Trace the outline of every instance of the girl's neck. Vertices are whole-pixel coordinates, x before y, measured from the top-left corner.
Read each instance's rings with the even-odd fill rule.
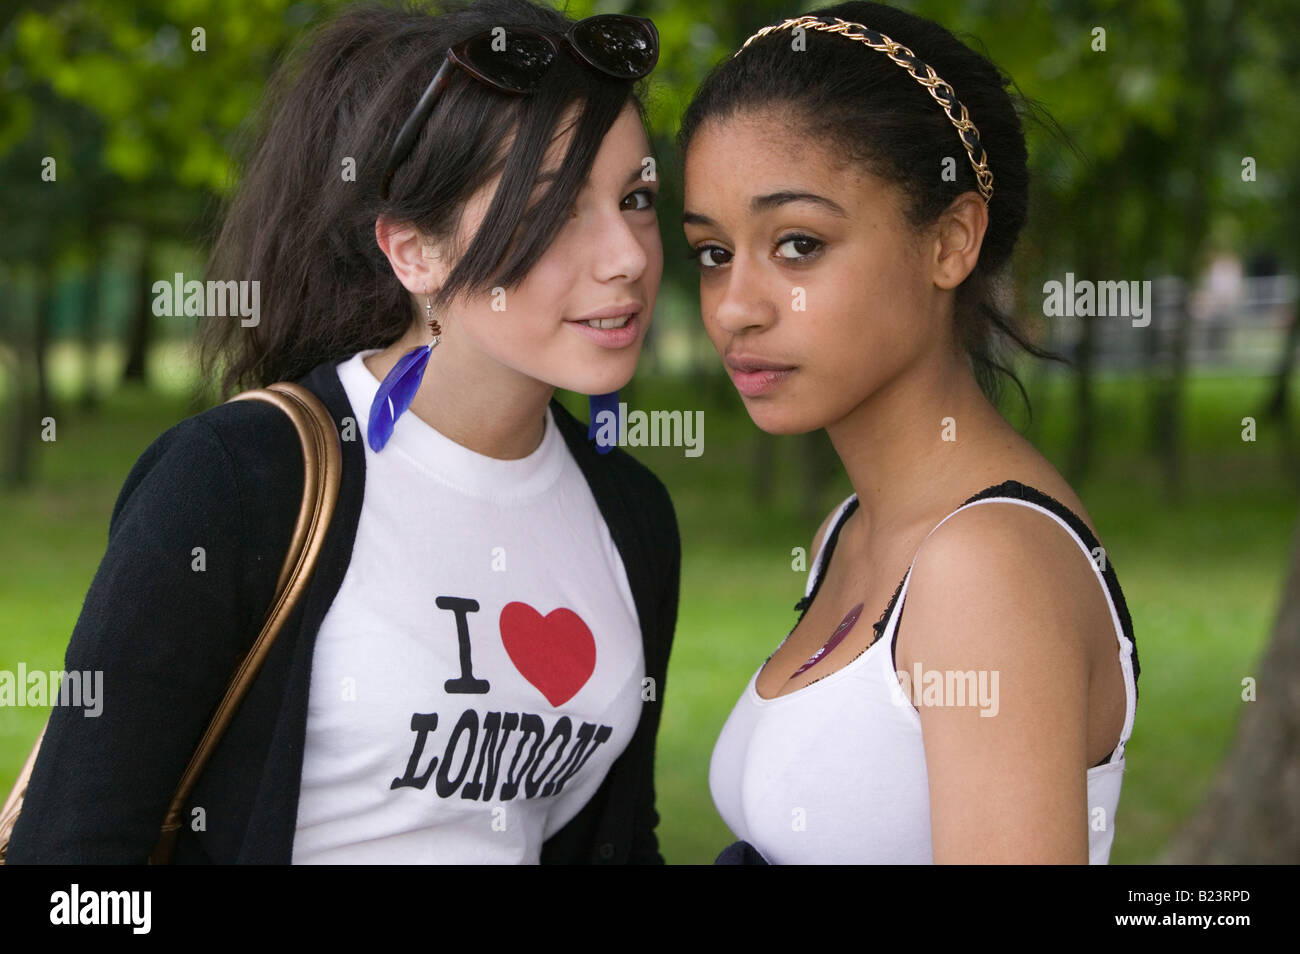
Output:
[[[406,413],[412,414],[451,440],[481,455],[509,461],[529,456],[540,446],[545,433],[545,413],[555,388],[503,366],[470,348],[457,346],[457,341],[444,333],[438,346],[433,349],[419,389]],[[381,381],[406,352],[429,343],[427,331],[420,334],[413,332],[386,348],[363,359],[367,368]]]
[[[1025,451],[1026,442],[986,399],[963,355],[944,356],[898,376],[826,430],[859,499],[860,529],[868,539],[905,531],[915,524],[932,522],[935,513],[946,513],[979,488],[1006,480],[1006,472]]]

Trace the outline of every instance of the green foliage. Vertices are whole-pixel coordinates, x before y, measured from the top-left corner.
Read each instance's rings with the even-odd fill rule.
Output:
[[[1141,694],[1120,805],[1112,863],[1151,863],[1203,797],[1242,710],[1240,679],[1254,674],[1273,621],[1295,516],[1295,495],[1258,456],[1273,453],[1268,442],[1243,443],[1233,409],[1258,403],[1262,382],[1207,378],[1193,381],[1188,398],[1200,427],[1189,435],[1189,449],[1201,462],[1192,493],[1180,509],[1164,498],[1146,462],[1140,428],[1121,428],[1104,471],[1078,489],[1116,566],[1129,605],[1142,664]],[[684,545],[681,606],[666,688],[656,762],[660,844],[669,863],[709,863],[732,838],[713,807],[708,787],[708,763],[718,733],[748,678],[794,622],[804,577],[790,567],[790,547],[808,546],[814,528],[801,521],[794,438],[779,438],[775,498],[756,521],[737,460],[744,460],[756,431],[734,396],[709,410],[706,453],[686,459],[679,448],[640,448],[635,453],[662,477],[674,499]],[[106,415],[60,417],[58,442],[40,445],[39,478],[32,490],[0,496],[0,566],[0,666],[58,669],[87,587],[104,549],[111,507],[130,464],[159,433],[189,413],[180,395],[125,391],[113,395]],[[44,710],[20,708],[0,719],[0,791],[7,791],[45,716]],[[1031,396],[1043,413],[1041,447],[1055,461],[1063,455],[1069,415],[1062,380]],[[1123,421],[1143,397],[1139,378],[1100,381],[1099,396],[1106,418]],[[646,406],[681,407],[700,401],[678,381],[638,379]],[[850,491],[838,482],[821,502],[827,511]],[[73,394],[76,380],[60,373],[57,388]]]
[[[102,162],[113,174],[136,183],[149,177],[170,178],[183,187],[222,191],[229,185],[228,137],[254,105],[275,58],[301,26],[302,8],[281,0],[235,5],[213,2],[148,2],[129,5],[84,0],[63,5],[48,13],[24,12],[13,25],[13,55],[31,81],[44,81],[60,98],[86,106],[104,122]]]
[[[1113,217],[1109,233],[1127,262],[1137,265],[1158,252],[1145,219],[1196,190],[1214,201],[1215,234],[1294,241],[1277,198],[1296,195],[1299,139],[1282,133],[1297,110],[1297,54],[1277,27],[1281,4],[1193,2],[962,2],[958,0],[918,0],[903,5],[937,20],[991,56],[1032,100],[1042,103],[1083,154],[1078,156],[1057,137],[1030,123],[1031,160],[1048,208],[1069,209],[1105,198]],[[0,108],[0,157],[35,137],[55,156],[86,136],[96,140],[99,176],[135,183],[165,180],[173,187],[221,194],[231,188],[230,136],[251,112],[275,63],[309,23],[327,17],[340,2],[145,0],[126,5],[104,0],[72,0],[47,11],[23,10],[0,35],[0,64],[7,94]],[[566,8],[572,17],[621,10],[652,16],[662,35],[662,51],[650,98],[651,132],[660,151],[668,152],[678,119],[700,79],[758,25],[800,12],[784,4],[712,3],[706,12],[679,0],[652,0],[634,4],[574,0]],[[1222,100],[1222,123],[1206,137],[1192,137],[1189,125],[1212,96]],[[1250,154],[1259,164],[1258,182],[1241,183],[1241,159]],[[1035,245],[1061,220],[1054,216],[1035,219]],[[1162,236],[1175,246],[1181,234],[1176,216],[1166,216]],[[1052,243],[1067,260],[1072,244],[1068,236]],[[50,113],[48,98],[78,108]],[[1105,30],[1105,51],[1094,49],[1096,29]]]

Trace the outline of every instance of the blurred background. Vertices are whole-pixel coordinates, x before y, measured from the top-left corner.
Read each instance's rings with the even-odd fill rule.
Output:
[[[1142,662],[1141,693],[1111,862],[1300,861],[1300,560],[1295,533],[1300,469],[1296,422],[1297,276],[1300,271],[1300,2],[1277,0],[1134,0],[1130,2],[921,0],[896,4],[936,20],[988,55],[1059,123],[1075,150],[1040,124],[1027,126],[1035,193],[1011,277],[1011,303],[1038,342],[1071,357],[1073,367],[1021,359],[1015,366],[1032,402],[1032,416],[1013,387],[1001,410],[1070,480],[1092,515],[1124,586]],[[79,0],[3,6],[0,29],[0,669],[57,669],[105,545],[112,504],[133,461],[160,432],[217,400],[198,378],[190,346],[198,319],[153,316],[151,284],[198,273],[234,174],[234,136],[259,99],[273,65],[300,33],[340,4],[281,0]],[[680,230],[680,162],[673,145],[678,119],[705,72],[758,28],[813,8],[765,0],[574,2],[567,13],[630,12],[654,18],[663,42],[650,101],[666,268],[643,363],[623,396],[632,406],[705,409],[705,454],[688,459],[680,448],[633,448],[666,483],[676,504],[684,546],[681,604],[656,761],[661,845],[668,863],[708,863],[732,838],[714,810],[706,779],[713,742],[749,676],[793,626],[806,575],[791,564],[827,512],[852,491],[823,433],[773,438],[754,428],[698,321],[697,273]],[[1043,316],[1043,285],[1071,273],[1079,280],[1151,280],[1155,299],[1150,322]],[[37,708],[0,708],[0,790],[6,794],[47,714]],[[566,405],[585,418],[586,399],[565,394]]]

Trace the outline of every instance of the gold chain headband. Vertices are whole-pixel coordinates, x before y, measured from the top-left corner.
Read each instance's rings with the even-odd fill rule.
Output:
[[[993,196],[993,176],[988,166],[986,153],[980,144],[978,131],[950,85],[936,75],[932,68],[920,60],[905,46],[861,24],[832,17],[803,16],[764,27],[747,39],[733,57],[737,56],[756,39],[783,29],[810,28],[823,32],[836,33],[887,54],[894,63],[906,69],[914,79],[928,90],[956,128],[974,170],[980,192],[987,205]],[[863,32],[849,32],[855,28]]]

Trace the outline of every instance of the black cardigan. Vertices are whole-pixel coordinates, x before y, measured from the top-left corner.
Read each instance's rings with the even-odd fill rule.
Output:
[[[104,670],[102,713],[88,719],[80,708],[55,707],[10,844],[8,863],[143,863],[151,851],[177,783],[236,666],[262,627],[303,493],[302,457],[295,431],[283,412],[263,402],[240,401],[220,405],[169,428],[142,454],[127,477],[112,514],[107,550],[93,580],[67,650],[65,670]],[[355,415],[331,360],[298,381],[319,396],[345,435],[340,497],[316,571],[188,802],[174,858],[177,863],[290,863],[295,828],[315,635],[347,572],[363,497],[366,460],[358,429],[344,420]],[[674,509],[661,481],[619,447],[598,455],[585,426],[552,399],[554,418],[589,485],[623,561],[642,628],[646,673],[655,683],[634,735],[587,806],[542,845],[541,863],[662,863],[655,832],[653,760],[678,601],[680,545]]]

